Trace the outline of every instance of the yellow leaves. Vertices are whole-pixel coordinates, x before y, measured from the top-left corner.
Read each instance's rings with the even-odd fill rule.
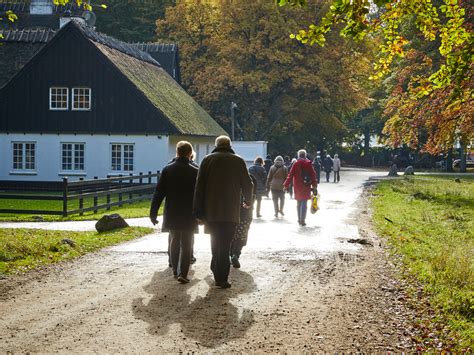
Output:
[[[100,7],[104,9],[107,9],[107,5],[105,4],[101,4]]]
[[[5,13],[7,17],[7,18],[10,22],[14,22],[14,21],[18,20],[18,19],[17,15],[10,10],[9,10]]]

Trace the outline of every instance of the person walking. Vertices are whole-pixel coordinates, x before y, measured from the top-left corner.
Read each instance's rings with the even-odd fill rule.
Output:
[[[266,183],[267,191],[271,191],[275,211],[274,216],[278,217],[279,212],[284,217],[284,213],[283,211],[285,198],[284,187],[284,183],[288,175],[288,170],[284,163],[283,159],[280,155],[275,158],[274,165],[270,169]]]
[[[267,173],[266,169],[263,166],[263,160],[261,157],[257,157],[254,161],[254,165],[253,165],[248,169],[250,174],[254,176],[257,182],[256,191],[256,215],[259,219],[261,216],[261,202],[264,195],[267,195],[266,189]]]
[[[240,268],[241,266],[239,259],[243,248],[247,243],[249,229],[253,218],[253,204],[248,208],[244,207],[243,195],[241,199],[240,216],[240,221],[236,228],[236,230],[232,241],[230,250],[231,262],[234,268]],[[252,175],[250,175],[253,185],[253,202],[256,198],[256,186],[257,182],[256,178]]]
[[[285,189],[288,189],[292,181],[293,182],[295,197],[297,201],[297,205],[298,221],[301,226],[306,226],[305,222],[307,210],[307,200],[311,199],[311,192],[312,190],[314,195],[317,195],[317,185],[316,174],[310,160],[306,158],[306,150],[298,150],[298,160],[293,165],[284,184]]]
[[[315,170],[317,178],[317,182],[319,185],[320,181],[322,166],[322,161],[318,152],[317,156],[316,157],[313,161],[313,167]]]
[[[230,268],[230,247],[236,228],[240,221],[240,207],[248,208],[252,205],[253,185],[244,160],[233,152],[231,145],[231,139],[226,136],[218,136],[215,142],[215,148],[212,153],[206,156],[201,163],[195,188],[193,212],[195,217],[202,223],[204,223],[211,236],[211,250],[212,254],[211,267],[217,287],[224,288],[232,287],[228,280]],[[240,202],[243,195],[243,203]]]
[[[272,155],[267,155],[265,160],[264,162],[264,166],[267,176],[269,171],[273,163],[271,156]]]
[[[333,167],[333,161],[328,153],[323,163],[324,165],[324,170],[326,174],[326,181],[329,182],[330,176],[331,171]]]
[[[334,182],[339,182],[340,180],[340,176],[341,162],[339,158],[338,159],[338,154],[335,154],[333,160]]]
[[[288,192],[290,196],[290,199],[294,198],[293,197],[293,182],[291,182],[288,189],[286,189]],[[296,163],[297,159],[295,158],[294,157],[291,161],[290,165],[288,169],[288,172],[291,171],[292,166]]]
[[[198,172],[198,168],[190,163],[190,161],[193,151],[192,145],[186,141],[179,141],[176,146],[176,153],[177,157],[175,161],[165,166],[156,187],[152,200],[149,214],[151,222],[155,225],[158,223],[157,218],[158,211],[165,198],[165,203],[163,219],[163,229],[168,229],[171,237],[170,248],[170,258],[174,276],[181,283],[189,283],[188,274],[191,259],[193,236],[197,228],[197,221],[193,215],[193,209],[194,193]]]

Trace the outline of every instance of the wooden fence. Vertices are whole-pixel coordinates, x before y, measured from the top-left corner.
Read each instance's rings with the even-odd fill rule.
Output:
[[[148,174],[139,173],[138,175],[132,175],[112,177],[101,179],[95,177],[91,180],[87,180],[69,181],[68,178],[63,178],[62,182],[52,183],[46,183],[47,191],[57,193],[52,195],[44,194],[45,187],[37,186],[36,188],[22,189],[22,191],[29,190],[30,194],[20,193],[12,193],[7,191],[15,190],[15,185],[11,183],[7,186],[3,186],[5,192],[0,192],[0,200],[20,200],[43,201],[62,201],[62,210],[56,209],[57,210],[48,209],[14,209],[0,208],[0,213],[9,214],[61,215],[65,217],[76,214],[82,215],[86,212],[92,211],[95,213],[102,209],[110,210],[112,206],[119,206],[145,200],[150,200],[160,173],[158,170],[156,173],[148,172]],[[84,207],[84,202],[88,200],[92,200],[92,205],[88,207]],[[74,205],[74,201],[77,201],[77,207],[71,208],[71,201]],[[112,201],[113,196],[117,201]],[[105,198],[105,202],[101,201]]]

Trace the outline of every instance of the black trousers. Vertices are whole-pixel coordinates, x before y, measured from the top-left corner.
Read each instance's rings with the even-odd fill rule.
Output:
[[[170,232],[169,234],[168,239],[168,262],[170,266],[171,264],[171,255],[170,251],[171,241],[172,237]],[[194,234],[193,234],[191,242],[191,258],[195,257],[194,256]]]
[[[337,182],[335,181],[339,182],[340,180],[340,172],[338,171],[334,171],[334,182]]]
[[[181,231],[175,230],[170,230],[169,234],[171,238],[170,247],[170,257],[171,263],[173,270],[173,274],[181,276],[187,278],[188,273],[190,265],[192,242],[193,242],[194,230]]]
[[[208,225],[211,236],[211,243],[212,259],[210,268],[214,275],[215,282],[227,282],[230,269],[230,248],[237,224],[228,222],[213,222]]]
[[[330,176],[331,171],[329,170],[330,171],[326,171],[326,181],[329,182]]]

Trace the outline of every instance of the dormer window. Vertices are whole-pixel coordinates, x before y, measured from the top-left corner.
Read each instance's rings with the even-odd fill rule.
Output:
[[[72,91],[72,110],[90,110],[91,108],[91,89],[89,88],[73,88]]]
[[[50,104],[49,106],[50,110],[68,110],[69,106],[68,98],[69,96],[69,91],[67,87],[51,87],[50,90]]]

